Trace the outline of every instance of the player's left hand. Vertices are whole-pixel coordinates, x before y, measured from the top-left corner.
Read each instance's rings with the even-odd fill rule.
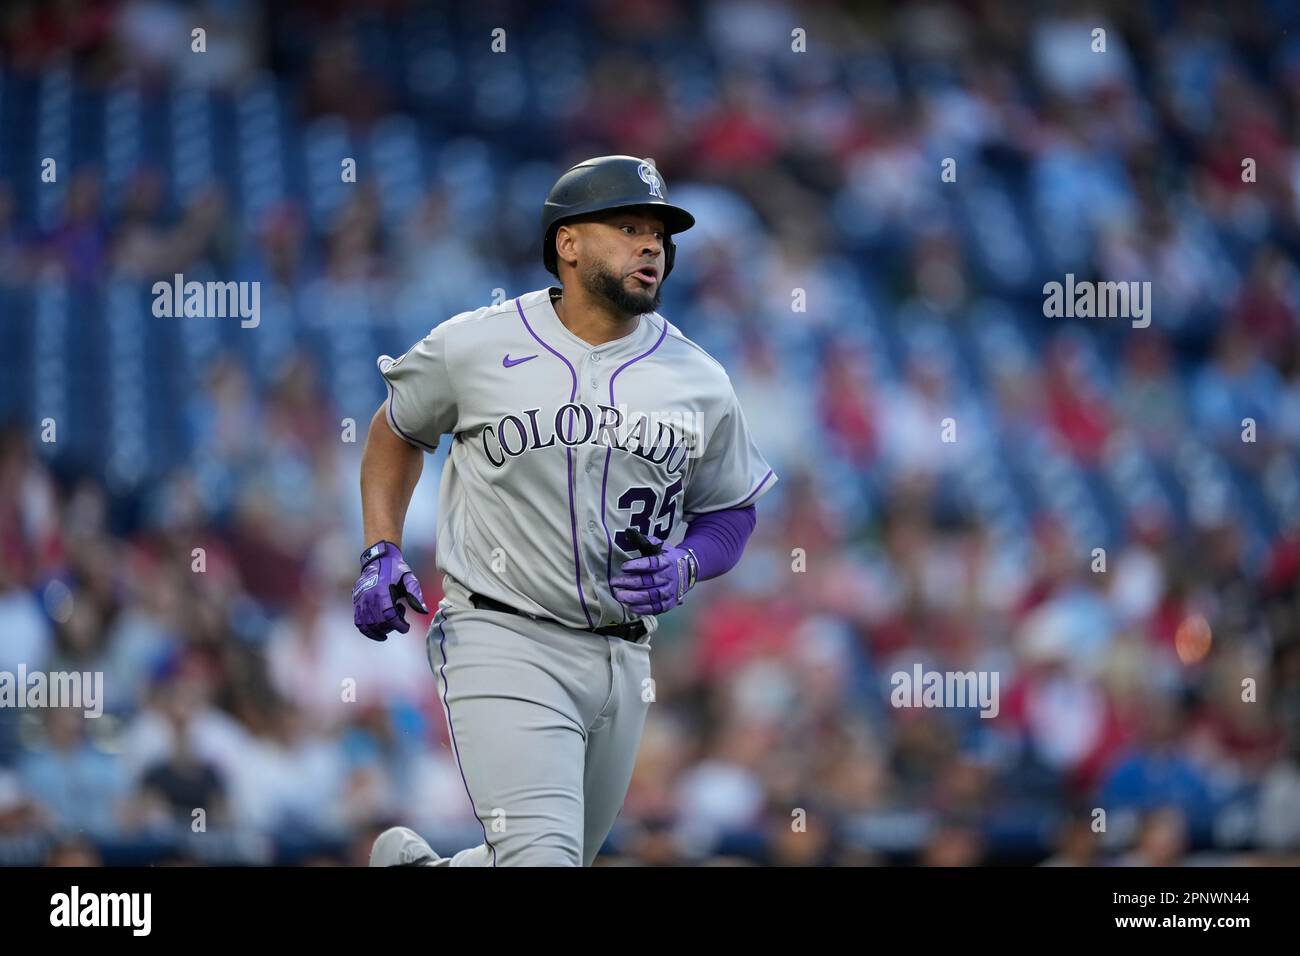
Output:
[[[698,568],[693,554],[679,546],[652,555],[633,559],[622,563],[621,568],[623,574],[610,579],[614,597],[638,615],[661,614],[680,604],[688,591],[697,582]],[[662,546],[663,540],[651,535],[648,540],[655,546]]]

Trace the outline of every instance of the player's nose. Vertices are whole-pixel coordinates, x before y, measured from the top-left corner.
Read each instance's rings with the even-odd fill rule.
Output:
[[[639,255],[644,259],[648,261],[653,260],[657,262],[663,251],[663,243],[655,234],[651,234],[642,240],[642,244],[639,248]]]

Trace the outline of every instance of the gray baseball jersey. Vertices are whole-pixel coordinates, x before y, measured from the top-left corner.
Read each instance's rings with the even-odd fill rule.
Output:
[[[640,555],[625,535],[628,527],[666,539],[697,514],[752,504],[778,481],[752,440],[742,410],[724,368],[658,313],[642,314],[633,333],[595,348],[572,333],[559,320],[548,288],[449,318],[395,361],[381,356],[380,369],[389,389],[389,426],[412,445],[432,451],[445,434],[453,441],[441,479],[438,520],[438,567],[466,590],[492,597],[525,612],[586,629],[638,619],[614,598],[609,582],[624,561]],[[651,634],[658,623],[650,616],[643,619]]]

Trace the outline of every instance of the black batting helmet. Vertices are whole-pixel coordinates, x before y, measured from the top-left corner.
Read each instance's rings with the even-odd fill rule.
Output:
[[[650,161],[622,155],[613,155],[589,159],[570,168],[557,181],[548,195],[542,212],[543,261],[547,270],[558,277],[555,235],[560,225],[604,210],[637,206],[649,206],[665,223],[663,279],[666,279],[673,266],[676,248],[670,236],[693,227],[695,220],[690,213],[667,202],[665,181]]]

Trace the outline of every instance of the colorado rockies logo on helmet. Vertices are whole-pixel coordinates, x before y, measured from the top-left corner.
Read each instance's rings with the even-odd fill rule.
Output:
[[[649,194],[660,199],[664,199],[662,191],[662,180],[653,166],[647,162],[642,162],[638,168],[638,174],[641,180],[647,184],[650,188]]]

